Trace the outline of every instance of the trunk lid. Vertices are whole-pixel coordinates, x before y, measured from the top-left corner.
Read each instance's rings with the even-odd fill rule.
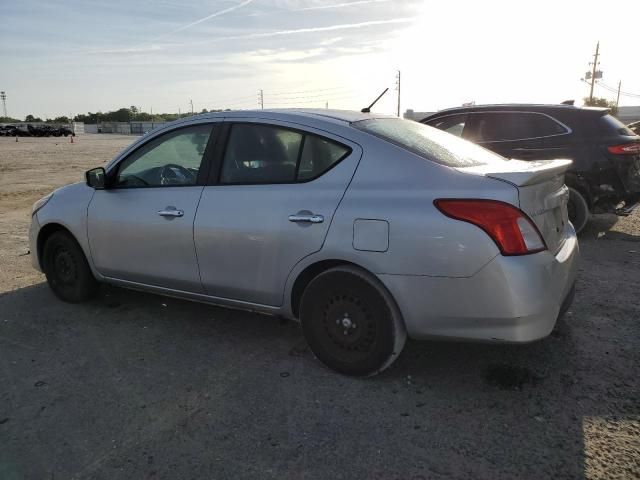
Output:
[[[555,254],[562,246],[566,237],[565,228],[568,223],[568,215],[567,206],[569,195],[568,189],[564,184],[564,174],[571,164],[572,160],[558,159],[554,160],[528,161],[510,160],[497,165],[495,163],[468,167],[457,168],[460,172],[488,177],[510,183],[518,189],[519,195],[519,208],[527,214],[538,228],[549,250]]]

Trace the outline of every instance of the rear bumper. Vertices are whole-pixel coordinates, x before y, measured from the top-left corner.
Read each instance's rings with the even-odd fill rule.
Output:
[[[578,269],[579,249],[575,231],[570,226],[566,231],[566,240],[562,248],[555,256],[548,251],[526,256],[508,257],[498,255],[472,277],[457,278],[396,275],[377,275],[395,298],[402,313],[409,336],[416,339],[440,337],[456,339],[508,342],[531,342],[549,335],[563,309],[568,308]]]

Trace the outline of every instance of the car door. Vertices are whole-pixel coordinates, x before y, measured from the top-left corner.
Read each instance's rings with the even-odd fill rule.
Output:
[[[257,304],[277,306],[282,304],[284,287],[288,274],[301,259],[321,249],[333,216],[355,171],[362,152],[358,145],[333,135],[281,122],[267,122],[247,119],[226,125],[226,147],[218,153],[218,173],[214,177],[215,184],[205,186],[195,221],[195,241],[203,285],[208,295]]]
[[[469,135],[468,139],[507,158],[513,158],[523,160],[539,160],[565,157],[569,147],[567,142],[563,140],[570,131],[567,127],[548,115],[538,112],[527,112],[497,111],[495,112],[480,112],[469,115],[468,129]]]
[[[203,293],[193,241],[193,223],[207,174],[208,158],[213,140],[214,125],[210,123],[189,126],[173,130],[152,139],[124,158],[108,172],[108,189],[96,191],[88,209],[88,234],[92,259],[97,271],[110,278],[190,292]]]

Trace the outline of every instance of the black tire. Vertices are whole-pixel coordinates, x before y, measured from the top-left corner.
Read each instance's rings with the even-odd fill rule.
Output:
[[[62,231],[56,231],[47,239],[43,249],[43,265],[48,284],[56,296],[65,302],[74,303],[79,303],[89,299],[95,294],[98,288],[98,283],[94,278],[82,249],[76,241],[69,233]]]
[[[569,219],[573,225],[577,233],[580,233],[585,227],[590,219],[590,212],[588,203],[583,195],[577,190],[569,187],[569,196],[568,209]]]
[[[381,284],[358,268],[349,266],[341,266],[325,271],[312,280],[306,288],[301,300],[300,317],[304,335],[312,351],[320,361],[330,368],[340,373],[355,376],[368,376],[376,374],[388,367],[400,354],[406,341],[406,330],[399,311],[391,296]]]

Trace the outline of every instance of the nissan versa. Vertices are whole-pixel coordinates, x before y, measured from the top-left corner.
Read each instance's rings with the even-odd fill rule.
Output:
[[[340,373],[369,376],[384,369],[400,355],[406,339],[448,338],[527,343],[547,336],[572,299],[579,252],[575,231],[567,217],[568,191],[563,179],[571,160],[518,161],[506,159],[465,140],[416,122],[356,112],[321,110],[262,110],[208,114],[181,120],[142,137],[106,165],[86,172],[86,182],[62,187],[34,204],[30,238],[34,266],[44,272],[53,291],[62,300],[79,303],[94,294],[100,282],[299,319],[310,348],[323,363]]]

